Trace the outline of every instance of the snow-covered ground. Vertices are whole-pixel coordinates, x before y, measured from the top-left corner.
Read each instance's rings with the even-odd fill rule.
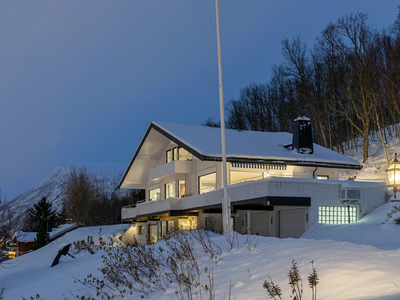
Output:
[[[352,225],[315,226],[304,236],[308,238],[292,239],[282,239],[254,236],[251,249],[245,244],[246,236],[239,236],[239,244],[232,249],[223,236],[214,235],[213,239],[223,250],[218,259],[211,260],[207,254],[199,258],[202,269],[208,268],[213,270],[216,289],[216,299],[227,299],[231,288],[231,299],[268,299],[268,295],[262,286],[262,279],[268,279],[269,275],[282,289],[285,299],[289,299],[290,289],[287,283],[287,269],[295,258],[303,278],[304,299],[312,299],[306,278],[311,270],[310,260],[313,260],[319,274],[320,282],[317,287],[318,299],[400,299],[400,273],[399,269],[400,253],[400,226],[393,224],[394,215],[387,221],[387,214],[395,203],[389,203],[373,212],[360,223]],[[83,280],[87,274],[100,275],[98,268],[102,265],[101,250],[92,255],[84,251],[77,254],[75,259],[68,256],[62,256],[59,265],[49,268],[59,249],[68,243],[91,236],[98,237],[99,227],[88,227],[74,230],[43,248],[4,264],[0,271],[0,286],[4,287],[4,299],[22,299],[39,294],[42,299],[74,299],[72,295],[85,295],[89,293],[95,296],[95,290],[74,282],[77,278]],[[151,299],[177,299],[175,292],[177,285],[173,283],[165,292],[156,292],[147,296]],[[118,225],[102,227],[103,236],[122,233],[122,227]],[[202,275],[202,284],[209,283],[203,270]],[[134,294],[125,299],[139,299],[141,294]],[[323,239],[327,232],[334,240]]]
[[[224,236],[213,235],[213,241],[221,247],[222,253],[218,259],[211,260],[206,254],[199,258],[202,270],[202,284],[208,283],[204,268],[213,269],[216,292],[216,299],[228,299],[230,291],[232,299],[270,299],[262,285],[262,279],[268,279],[269,275],[281,288],[285,299],[290,299],[290,288],[287,283],[287,271],[293,259],[297,262],[303,279],[304,299],[312,299],[307,280],[311,267],[310,261],[314,260],[314,265],[317,269],[320,281],[317,287],[317,298],[328,300],[372,299],[395,300],[400,299],[400,225],[394,224],[394,219],[400,216],[400,212],[391,213],[398,202],[389,202],[375,210],[357,223],[345,225],[314,225],[299,239],[282,239],[254,236],[251,249],[245,245],[246,236],[239,236],[239,244],[232,249]],[[59,265],[49,268],[58,251],[62,246],[87,236],[98,237],[99,227],[88,227],[72,231],[43,248],[2,265],[0,269],[0,289],[4,287],[4,300],[28,298],[39,294],[41,299],[75,299],[73,295],[86,295],[90,293],[95,297],[95,290],[74,282],[77,278],[83,280],[87,274],[100,275],[98,268],[102,266],[101,250],[92,255],[84,251],[77,254],[75,259],[68,256],[62,256]],[[370,158],[364,165],[364,169],[357,173],[357,180],[385,180],[385,170],[387,166],[380,142],[376,139],[371,141]],[[175,292],[178,286],[173,282],[165,292],[158,291],[148,295],[149,299],[165,300],[170,299],[177,299]],[[388,140],[387,148],[389,159],[393,159],[395,151],[400,153],[400,142],[394,138]],[[101,233],[105,236],[122,233],[122,226],[104,226]],[[353,152],[348,154],[360,161],[361,153]],[[136,293],[124,299],[137,299],[142,296]],[[342,178],[352,175],[344,172]],[[159,245],[165,245],[162,240]],[[203,299],[207,299],[203,292]]]

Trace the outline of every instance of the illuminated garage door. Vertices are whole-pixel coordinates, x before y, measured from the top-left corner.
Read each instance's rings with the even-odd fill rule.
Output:
[[[293,238],[299,238],[305,231],[305,209],[293,209],[291,210],[284,210],[280,211],[280,224],[279,233],[280,231],[279,237],[282,238],[292,237]]]

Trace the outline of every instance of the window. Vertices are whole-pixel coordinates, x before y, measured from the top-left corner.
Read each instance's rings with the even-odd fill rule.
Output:
[[[357,206],[319,206],[319,223],[328,224],[342,224],[353,223],[357,222]]]
[[[172,219],[172,221],[161,221],[161,235],[163,239],[170,234],[175,231],[175,223]]]
[[[175,147],[171,149],[166,151],[166,163],[170,163],[169,162],[178,160],[183,161],[189,161],[193,160],[193,155],[183,148],[181,147]]]
[[[178,181],[179,191],[179,196],[180,198],[185,196],[186,192],[185,186],[185,182],[184,180],[180,180]]]
[[[185,182],[185,180],[176,180],[178,181],[173,181],[166,184],[165,185],[165,197],[166,199],[172,197],[184,197],[186,193]]]
[[[138,233],[141,235],[145,234],[144,233],[144,226],[139,226],[138,229]]]
[[[157,224],[150,224],[148,227],[148,234],[149,232],[148,238],[148,242],[151,244],[157,243],[158,239],[158,235]]]
[[[155,188],[157,189],[153,189],[149,191],[149,201],[157,201],[161,199],[160,192],[160,188]]]
[[[230,184],[240,183],[241,182],[258,180],[265,178],[263,172],[245,172],[235,171],[231,171],[230,174]]]
[[[325,180],[329,180],[329,176],[325,175],[317,175],[317,177],[315,178]]]
[[[207,175],[199,176],[199,194],[201,194],[209,192],[216,189],[216,172],[208,174]]]
[[[166,155],[166,163],[168,163],[172,161],[172,150],[167,150]]]
[[[176,181],[172,181],[172,182],[165,184],[165,195],[166,199],[172,197],[176,197]]]
[[[179,160],[182,161],[189,161],[193,160],[193,155],[183,148],[181,147],[178,148],[179,154]]]

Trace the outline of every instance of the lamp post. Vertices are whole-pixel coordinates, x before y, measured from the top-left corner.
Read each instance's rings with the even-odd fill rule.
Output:
[[[395,153],[395,158],[393,161],[386,170],[388,181],[388,187],[393,187],[394,197],[395,199],[396,197],[396,195],[397,189],[400,184],[400,163],[397,159],[397,153]]]

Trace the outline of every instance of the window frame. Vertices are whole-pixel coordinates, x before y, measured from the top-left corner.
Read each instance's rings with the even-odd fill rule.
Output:
[[[157,201],[161,200],[161,188],[159,187],[153,189],[149,189],[149,201]],[[153,200],[151,199],[151,195],[150,197],[152,191],[153,191],[155,190],[159,190],[159,199]]]
[[[217,189],[217,172],[215,171],[201,175],[198,176],[198,194],[202,194],[210,192]],[[201,191],[200,182],[200,178],[205,176],[212,175],[210,174],[215,174],[215,188],[209,191],[205,192],[202,193]]]

